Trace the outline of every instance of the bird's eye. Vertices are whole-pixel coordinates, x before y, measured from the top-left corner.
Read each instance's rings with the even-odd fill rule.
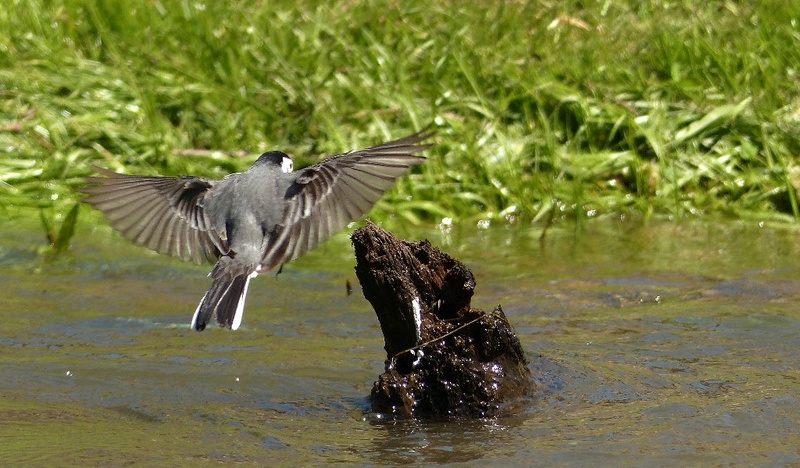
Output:
[[[282,164],[281,168],[283,173],[289,173],[293,171],[293,163],[291,159],[285,156],[282,160]]]

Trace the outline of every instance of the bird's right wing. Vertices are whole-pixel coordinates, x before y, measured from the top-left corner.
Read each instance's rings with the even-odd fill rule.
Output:
[[[113,228],[135,244],[149,248],[157,252],[200,264],[204,261],[214,263],[221,253],[227,252],[227,240],[224,233],[218,233],[213,227],[203,207],[203,198],[216,181],[198,177],[148,177],[119,174],[110,170],[94,167],[95,171],[107,177],[86,177],[88,185],[80,191],[90,195],[85,201],[102,212]]]
[[[295,259],[367,213],[384,193],[394,184],[395,180],[426,159],[415,154],[432,146],[417,144],[431,137],[430,132],[422,132],[366,149],[336,156],[292,174],[296,178],[285,194],[285,207],[282,219],[266,240],[266,249],[259,272],[267,271],[278,265]]]

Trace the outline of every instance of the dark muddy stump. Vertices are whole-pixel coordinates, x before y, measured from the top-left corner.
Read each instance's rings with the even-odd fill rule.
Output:
[[[371,391],[373,411],[396,417],[490,417],[504,412],[533,393],[535,385],[519,342],[500,307],[488,313],[469,306],[475,286],[474,276],[461,262],[441,252],[426,241],[411,243],[401,240],[371,223],[351,235],[357,261],[356,272],[365,296],[372,305],[378,317],[384,337],[387,354],[385,369]]]

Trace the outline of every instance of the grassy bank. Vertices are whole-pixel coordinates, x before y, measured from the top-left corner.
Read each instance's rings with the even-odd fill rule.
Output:
[[[0,217],[28,209],[42,209],[46,219],[65,217],[78,198],[75,191],[92,163],[136,173],[173,175],[187,173],[219,177],[246,168],[259,152],[276,148],[297,155],[333,154],[403,135],[433,122],[438,129],[436,149],[429,152],[430,161],[379,205],[377,218],[393,215],[416,222],[438,222],[447,216],[459,222],[529,223],[554,219],[631,215],[701,216],[716,213],[741,218],[793,222],[800,217],[796,193],[800,181],[800,8],[796,2],[649,1],[607,2],[348,2],[331,8],[313,2],[261,1],[213,2],[122,0],[10,0],[11,7],[0,9],[0,158]]]

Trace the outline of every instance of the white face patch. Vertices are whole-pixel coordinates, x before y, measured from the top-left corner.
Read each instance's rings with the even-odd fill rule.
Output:
[[[283,173],[289,173],[293,171],[293,163],[291,159],[287,157],[283,157],[282,162],[281,169]]]

